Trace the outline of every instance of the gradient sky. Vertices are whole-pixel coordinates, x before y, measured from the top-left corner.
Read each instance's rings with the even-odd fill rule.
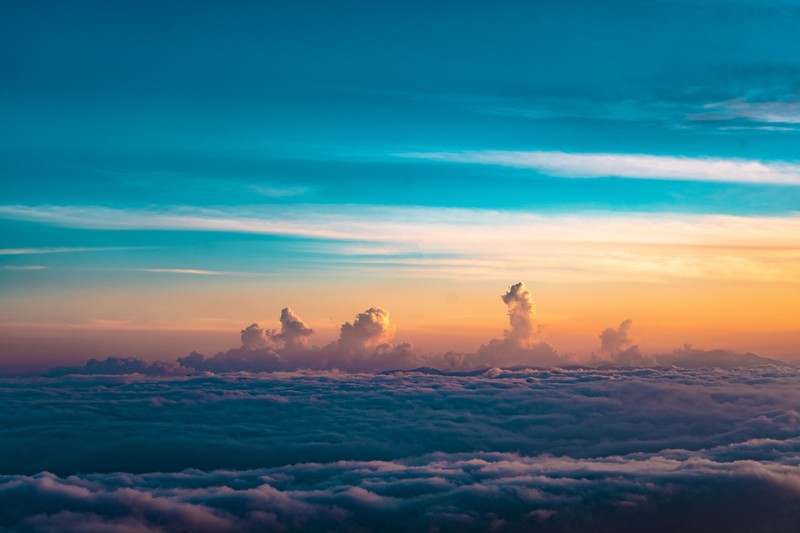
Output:
[[[511,2],[481,6],[463,2],[343,3],[231,3],[27,2],[9,0],[0,6],[0,350],[5,364],[23,366],[109,355],[173,358],[194,349],[210,352],[235,345],[239,329],[254,321],[273,327],[283,306],[290,305],[319,332],[316,343],[334,339],[339,325],[372,304],[388,308],[400,338],[427,350],[474,349],[505,327],[505,307],[499,297],[511,283],[524,280],[532,292],[549,341],[563,351],[586,355],[596,349],[600,330],[632,318],[634,336],[645,351],[668,350],[690,343],[793,359],[800,341],[800,38],[800,5],[787,1]]]

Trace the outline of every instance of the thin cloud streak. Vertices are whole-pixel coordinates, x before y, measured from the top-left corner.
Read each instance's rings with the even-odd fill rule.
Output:
[[[396,154],[405,158],[532,169],[551,176],[570,178],[592,178],[615,177],[634,179],[646,179],[758,184],[800,185],[800,163],[729,158],[663,156],[644,154],[596,153],[571,153],[555,151],[516,151],[487,150],[483,151],[443,152],[415,152]]]
[[[705,113],[701,113],[691,117],[695,120],[718,121],[740,119],[757,122],[787,124],[800,124],[800,101],[768,101],[752,102],[741,98],[704,105]]]
[[[117,251],[137,249],[141,249],[141,247],[40,247],[36,248],[6,248],[0,249],[0,256],[7,255],[38,255],[43,254],[66,253],[94,252],[109,251]]]
[[[32,271],[43,270],[48,268],[47,266],[39,265],[7,265],[2,267],[3,270],[18,271]]]
[[[198,269],[189,269],[167,268],[143,268],[136,271],[146,272],[193,275],[209,276],[232,275],[240,274],[235,272],[219,271],[214,271]]]

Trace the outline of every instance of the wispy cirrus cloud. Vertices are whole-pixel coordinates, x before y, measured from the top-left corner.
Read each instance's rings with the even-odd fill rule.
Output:
[[[479,150],[475,151],[440,152],[413,152],[396,154],[400,157],[457,163],[488,165],[531,169],[551,176],[573,178],[591,178],[614,177],[634,179],[645,179],[786,185],[800,185],[800,163],[783,161],[766,161],[750,159],[703,157],[692,157],[615,153],[575,153],[555,151],[524,151]]]
[[[0,248],[0,256],[7,255],[37,255],[44,254],[67,253],[92,252],[130,250],[134,247],[27,247],[25,248]]]
[[[738,98],[704,105],[703,112],[691,116],[692,120],[709,121],[726,121],[738,119],[743,119],[749,121],[776,124],[800,124],[800,100],[750,101],[744,98]]]
[[[274,185],[252,185],[249,189],[263,196],[271,198],[287,198],[306,194],[314,191],[314,188],[306,186]]]
[[[240,274],[236,272],[218,271],[199,269],[166,268],[143,268],[137,270],[142,272],[159,273],[175,274],[192,275],[209,276],[232,275]]]
[[[543,215],[526,212],[477,209],[414,207],[290,205],[213,209],[178,207],[148,210],[77,206],[0,206],[0,217],[43,222],[66,227],[111,230],[218,231],[283,236],[314,240],[316,253],[303,264],[329,269],[338,265],[352,269],[380,269],[408,276],[451,276],[502,279],[524,277],[539,279],[638,279],[651,282],[678,278],[800,281],[796,265],[800,257],[800,216],[760,217],[658,213],[594,213]]]
[[[49,267],[42,265],[6,265],[2,267],[3,270],[22,271],[30,271],[43,270]]]

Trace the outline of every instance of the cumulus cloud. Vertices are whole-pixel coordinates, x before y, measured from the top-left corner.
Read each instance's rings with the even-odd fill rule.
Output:
[[[303,321],[289,307],[282,309],[280,318],[281,328],[281,332],[272,337],[275,341],[283,342],[286,348],[290,350],[295,350],[307,348],[308,344],[308,337],[312,336],[315,332],[314,328],[307,327]]]
[[[465,361],[471,361],[473,365],[501,366],[519,364],[524,364],[545,366],[558,364],[564,362],[564,358],[560,356],[554,348],[548,344],[540,341],[542,328],[536,319],[534,303],[530,291],[526,288],[524,283],[520,282],[511,286],[507,292],[501,296],[502,301],[507,305],[510,329],[505,330],[504,340],[494,339],[481,346],[475,355],[465,357]]]
[[[254,350],[266,348],[268,345],[268,341],[264,329],[260,327],[257,323],[254,323],[241,331],[241,336],[242,348],[246,350]]]
[[[510,329],[505,332],[506,339],[511,343],[521,347],[528,348],[538,338],[540,330],[535,317],[535,310],[533,301],[530,293],[522,282],[511,286],[508,292],[501,297],[503,301],[508,307],[508,313],[510,325]]]
[[[347,352],[363,353],[374,349],[379,345],[388,343],[393,337],[395,333],[395,327],[390,323],[388,311],[380,307],[374,306],[357,315],[353,323],[346,322],[341,326],[338,344],[339,348]]]
[[[209,357],[197,352],[178,358],[177,363],[147,362],[131,358],[109,358],[104,361],[93,360],[80,367],[64,367],[51,370],[49,375],[78,374],[126,374],[167,375],[196,372],[265,372],[336,369],[353,372],[378,372],[429,367],[441,370],[468,372],[481,369],[520,366],[553,367],[572,363],[571,359],[543,340],[543,327],[537,320],[532,295],[523,282],[511,286],[500,298],[506,306],[509,325],[502,339],[492,339],[473,352],[422,353],[409,342],[393,343],[396,329],[386,309],[375,305],[356,315],[355,320],[342,324],[338,339],[322,347],[311,344],[310,340],[315,332],[289,307],[282,309],[280,316],[280,330],[266,329],[254,323],[241,330],[241,346]],[[742,356],[720,357],[711,352],[676,352],[655,357],[643,354],[631,341],[630,332],[632,321],[628,318],[616,328],[610,327],[601,332],[599,355],[595,355],[586,363],[591,366],[608,365],[641,367],[659,365],[688,367],[717,366],[731,367],[783,363],[748,354]]]

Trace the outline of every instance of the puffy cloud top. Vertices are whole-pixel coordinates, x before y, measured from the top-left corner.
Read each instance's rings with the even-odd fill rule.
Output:
[[[374,306],[357,315],[352,324],[347,322],[341,326],[338,344],[339,348],[348,352],[363,353],[374,349],[379,345],[388,343],[394,336],[395,328],[390,322],[388,311],[380,307]]]
[[[268,345],[268,341],[264,329],[260,328],[257,323],[254,323],[241,331],[241,337],[242,347],[246,350],[256,350],[266,348]]]
[[[514,345],[522,347],[528,347],[538,339],[540,332],[540,327],[536,321],[534,305],[531,294],[526,288],[523,281],[511,286],[508,292],[501,296],[502,300],[508,307],[508,313],[510,324],[510,329],[505,331],[506,339]]]
[[[299,316],[295,314],[291,308],[286,307],[282,309],[280,318],[281,328],[281,332],[273,336],[274,340],[285,343],[285,347],[290,350],[295,350],[307,347],[308,343],[308,338],[315,333],[314,329],[306,326]]]

